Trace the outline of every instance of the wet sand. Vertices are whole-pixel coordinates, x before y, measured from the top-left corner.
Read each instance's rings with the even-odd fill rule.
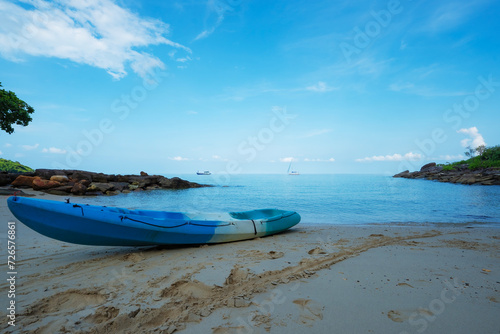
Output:
[[[6,205],[6,196],[1,196],[1,253],[4,257],[0,270],[7,279],[7,240],[8,222],[16,222],[16,263],[15,298],[7,297],[11,286],[5,279],[1,281],[1,330],[10,333],[318,333],[500,333],[500,229],[478,225],[412,225],[390,224],[357,226],[300,224],[285,233],[269,237],[233,243],[187,247],[99,247],[68,244],[47,238],[25,227],[12,216]],[[8,325],[9,303],[15,301],[15,327]],[[64,198],[34,193],[43,198],[60,200]]]

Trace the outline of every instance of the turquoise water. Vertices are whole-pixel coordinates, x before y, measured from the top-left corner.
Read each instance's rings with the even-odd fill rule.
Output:
[[[500,226],[500,186],[471,186],[442,183],[424,180],[410,180],[378,175],[245,175],[217,176],[178,175],[182,178],[195,182],[215,185],[216,187],[175,191],[163,190],[126,194],[110,197],[86,198],[86,202],[120,207],[189,212],[217,212],[250,210],[261,208],[276,208],[297,211],[302,217],[302,223],[364,224],[397,222],[406,223],[463,223],[476,222]],[[77,197],[71,200],[77,202]]]

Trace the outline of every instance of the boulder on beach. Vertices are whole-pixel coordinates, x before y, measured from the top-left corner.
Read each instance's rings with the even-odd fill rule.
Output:
[[[27,187],[32,188],[34,178],[35,179],[36,178],[40,179],[40,177],[28,176],[23,175],[19,175],[11,184],[11,186],[15,187],[19,187],[23,188],[24,187],[29,188]]]
[[[84,184],[80,183],[76,183],[72,188],[70,192],[74,195],[83,195],[86,193],[87,189],[87,188]]]
[[[187,181],[176,177],[170,179],[160,175],[150,175],[145,172],[141,172],[140,175],[120,175],[99,173],[76,170],[62,170],[38,169],[33,173],[25,173],[21,175],[17,174],[5,173],[0,174],[2,185],[9,185],[24,188],[30,188],[37,190],[48,192],[59,195],[68,194],[79,195],[100,195],[105,194],[112,195],[123,192],[164,189],[180,190],[183,189],[205,187],[209,186]]]
[[[35,178],[33,181],[32,186],[33,190],[47,190],[53,188],[55,188],[61,186],[61,183],[60,183],[56,181],[46,180],[39,178]]]
[[[65,175],[54,175],[50,177],[50,181],[54,181],[62,183],[66,183],[69,182],[69,178]]]

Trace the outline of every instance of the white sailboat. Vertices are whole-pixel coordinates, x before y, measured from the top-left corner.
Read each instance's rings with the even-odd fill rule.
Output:
[[[292,161],[291,161],[288,168],[288,171],[287,171],[289,175],[300,175],[300,173],[299,172],[295,170],[291,170]]]

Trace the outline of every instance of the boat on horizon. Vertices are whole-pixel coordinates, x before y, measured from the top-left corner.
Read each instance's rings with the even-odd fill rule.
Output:
[[[26,226],[41,234],[54,239],[75,244],[109,246],[185,245],[221,243],[252,239],[280,233],[298,224],[301,219],[300,215],[294,211],[288,211],[276,209],[265,209],[237,212],[207,213],[192,213],[146,210],[139,210],[83,204],[70,203],[69,199],[65,201],[59,201],[12,196],[7,199],[8,207],[15,217]]]
[[[289,175],[300,175],[300,173],[299,172],[295,170],[291,170],[292,162],[290,162],[288,169],[288,171],[287,171]]]
[[[196,175],[197,174],[198,175],[211,175],[211,172],[207,170],[205,171],[197,171]]]

